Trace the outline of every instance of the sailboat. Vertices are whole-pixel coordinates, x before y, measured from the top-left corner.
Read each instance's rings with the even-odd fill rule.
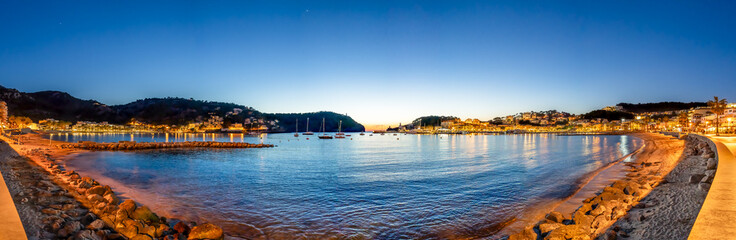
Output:
[[[345,138],[345,133],[341,132],[341,125],[342,121],[341,120],[339,121],[338,134],[337,132],[335,138],[341,138],[339,139]]]
[[[309,118],[307,118],[307,121],[306,132],[302,133],[302,135],[314,135],[314,133],[309,131]]]
[[[296,127],[294,135],[294,137],[298,137],[299,136],[298,131],[298,118],[296,121]]]
[[[325,120],[323,117],[323,121],[321,129],[322,135],[318,136],[319,139],[333,139],[333,137],[325,134]]]

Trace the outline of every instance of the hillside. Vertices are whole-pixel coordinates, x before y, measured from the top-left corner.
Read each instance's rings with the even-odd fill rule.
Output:
[[[680,110],[684,110],[696,107],[703,107],[708,105],[704,102],[692,102],[688,103],[680,102],[659,102],[655,103],[640,103],[636,104],[628,103],[620,103],[616,105],[623,108],[623,111],[634,113],[655,112],[671,111]]]
[[[310,117],[312,121],[310,130],[317,131],[322,118],[326,119],[326,131],[337,131],[339,121],[343,120],[343,131],[364,131],[364,127],[348,116],[330,112],[278,114],[264,114],[250,107],[232,103],[217,102],[178,98],[151,98],[139,100],[126,104],[109,106],[94,100],[84,100],[74,97],[67,93],[56,91],[47,91],[28,93],[0,86],[0,99],[8,104],[9,113],[13,115],[26,116],[35,121],[50,118],[72,122],[83,121],[108,122],[116,124],[124,124],[133,119],[143,123],[156,124],[178,125],[207,120],[211,116],[223,117],[225,126],[235,123],[243,123],[245,119],[266,121],[275,120],[278,124],[268,130],[272,132],[289,132],[294,130],[295,122],[298,117],[301,124],[306,124],[306,117]]]
[[[452,116],[423,116],[413,120],[411,124],[414,126],[420,126],[420,124],[423,126],[441,126],[442,121],[459,119],[459,118]]]

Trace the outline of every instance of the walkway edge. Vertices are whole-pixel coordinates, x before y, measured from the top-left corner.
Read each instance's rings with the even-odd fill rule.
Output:
[[[0,173],[0,176],[0,199],[0,240],[22,240],[27,239],[27,237],[19,215],[4,179]]]
[[[693,240],[708,239],[732,239],[736,234],[736,186],[736,159],[731,150],[720,140],[711,137],[698,135],[696,136],[708,139],[709,144],[712,143],[711,147],[715,147],[716,151],[716,159],[718,163],[715,175],[712,184],[691,231],[688,238]]]

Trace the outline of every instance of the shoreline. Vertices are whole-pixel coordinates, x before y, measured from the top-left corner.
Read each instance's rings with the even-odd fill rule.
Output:
[[[646,146],[644,139],[632,135],[628,135],[643,142],[641,147],[634,150],[630,153],[591,172],[587,173],[575,182],[576,189],[567,196],[557,199],[540,199],[537,203],[530,205],[533,210],[522,214],[525,217],[514,218],[513,222],[507,224],[497,232],[489,237],[496,238],[506,236],[523,230],[525,226],[536,223],[543,219],[547,213],[552,211],[559,212],[566,218],[571,218],[574,211],[580,205],[579,202],[585,199],[596,195],[596,191],[624,177],[624,175],[611,176],[611,173],[606,173],[612,170],[619,171],[623,170],[614,168],[625,168],[624,163],[631,159],[635,159],[636,155],[643,151]]]
[[[563,203],[572,199],[582,191],[587,186],[606,171],[616,166],[622,166],[632,167],[632,165],[640,165],[643,167],[649,163],[647,167],[660,164],[651,163],[650,159],[645,160],[639,159],[639,155],[645,155],[641,157],[651,157],[652,152],[649,152],[645,150],[658,151],[657,147],[649,144],[647,138],[654,137],[654,134],[637,134],[632,136],[644,141],[644,145],[631,153],[621,158],[614,162],[612,162],[591,173],[588,177],[583,178],[578,182],[585,182],[581,187],[574,191],[570,196],[551,204],[547,204],[547,206],[553,206],[550,208],[559,212],[558,207]],[[47,151],[38,152],[40,156],[44,156],[41,162],[46,161],[46,163],[51,162],[52,164],[63,163],[65,158],[72,157],[92,151],[75,149],[63,149],[58,147],[56,148],[50,148],[55,144],[63,144],[67,142],[63,142],[50,141],[47,139],[42,139],[36,134],[37,140],[30,137],[25,137],[24,145],[16,145],[22,149],[36,151],[38,147],[46,147]],[[70,175],[74,173],[73,171],[66,171],[58,165],[45,167],[48,174],[53,176],[53,172],[57,172],[56,174]],[[23,150],[17,152],[22,155],[30,155],[28,157],[34,162],[43,168],[45,166],[39,163],[39,161],[29,154],[22,154]],[[96,207],[90,204],[84,204],[84,195],[80,192],[82,195],[82,205],[87,206],[90,210],[94,211]],[[497,233],[496,233],[490,237],[499,236],[499,233],[504,232],[509,226],[515,223],[510,224],[505,226]],[[576,218],[575,213],[571,213],[570,217],[562,216],[563,220],[572,220]],[[549,215],[539,214],[539,218],[549,218]],[[627,162],[627,159],[631,158],[635,157],[634,163]],[[130,194],[122,193],[123,198],[127,197]],[[67,189],[74,191],[74,186],[71,186]],[[627,178],[633,172],[627,171]],[[536,227],[536,231],[539,231],[539,222]],[[603,181],[612,182],[611,178]],[[522,233],[528,233],[527,228]],[[36,140],[35,144],[30,140]],[[130,196],[131,198],[135,198],[135,196]],[[108,185],[104,187],[110,188]],[[79,198],[79,196],[75,196],[75,198]],[[641,136],[648,136],[646,137],[639,137]],[[93,183],[97,181],[92,180]],[[616,182],[620,181],[612,180]]]
[[[542,220],[527,226],[522,230],[509,236],[508,239],[568,239],[572,238],[593,239],[605,232],[615,221],[624,215],[656,186],[660,184],[665,175],[669,173],[681,160],[684,147],[682,141],[673,138],[651,133],[639,133],[631,135],[645,141],[645,145],[633,161],[614,165],[617,166],[623,165],[625,176],[619,179],[613,178],[612,183],[600,185],[604,188],[594,189],[595,195],[585,199],[578,203],[571,215],[567,216],[557,210],[549,212]]]
[[[109,186],[103,185],[91,178],[81,176],[75,172],[66,170],[62,165],[64,157],[90,151],[73,148],[61,148],[66,143],[42,138],[39,134],[26,134],[18,138],[20,142],[3,137],[3,140],[11,140],[4,143],[2,155],[6,159],[2,167],[6,168],[10,158],[14,158],[14,164],[25,164],[24,170],[31,173],[18,177],[16,172],[3,171],[4,175],[15,177],[11,194],[20,212],[28,235],[40,238],[72,237],[86,239],[122,239],[123,236],[132,239],[155,239],[164,238],[181,239],[222,239],[225,235],[220,227],[207,223],[185,222],[158,216],[146,206],[141,205],[130,199],[122,201]],[[29,182],[38,178],[50,179],[43,183],[46,190],[40,189],[32,194],[31,205],[23,204],[29,201],[23,191],[37,189]],[[57,196],[63,199],[49,203],[45,202],[45,198]],[[33,179],[25,179],[21,177],[34,174]],[[32,208],[47,207],[39,211]],[[14,166],[11,171],[19,168]]]

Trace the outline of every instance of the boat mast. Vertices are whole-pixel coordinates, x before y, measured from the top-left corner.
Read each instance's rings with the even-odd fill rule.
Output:
[[[306,132],[309,132],[308,128],[309,126],[309,118],[307,118],[307,121]]]

